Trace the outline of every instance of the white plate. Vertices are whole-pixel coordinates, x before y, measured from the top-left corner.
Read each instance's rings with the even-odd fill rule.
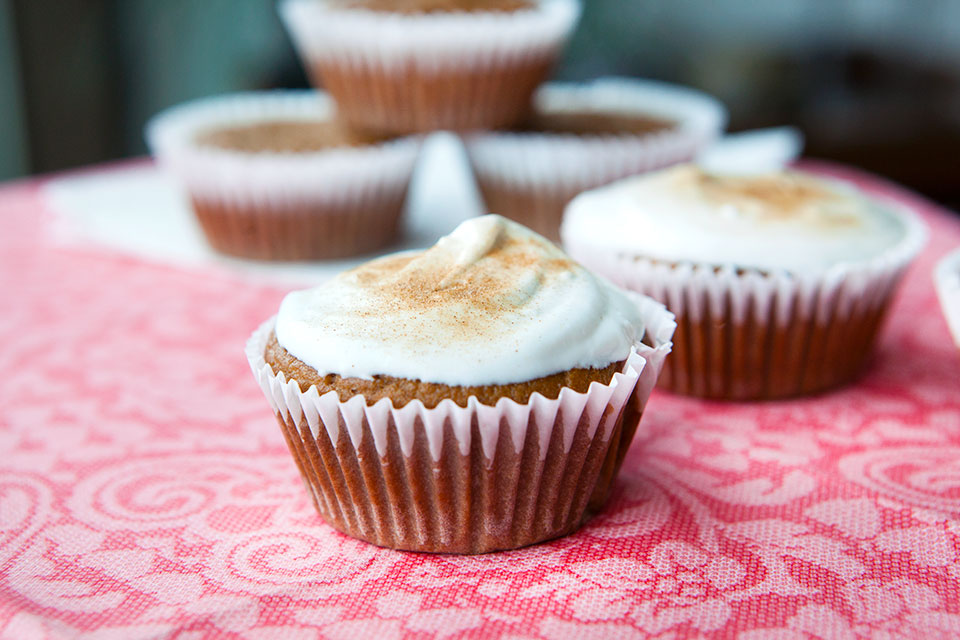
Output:
[[[53,242],[61,246],[103,246],[155,262],[189,268],[215,266],[256,280],[286,285],[317,284],[368,259],[371,255],[345,260],[290,263],[259,262],[226,257],[213,251],[205,241],[184,193],[173,178],[154,166],[138,164],[52,179],[43,186],[44,197],[56,215],[52,231]],[[482,213],[482,208],[460,140],[448,133],[437,133],[426,141],[410,188],[402,238],[396,246],[385,249],[383,253],[429,246],[464,220]]]

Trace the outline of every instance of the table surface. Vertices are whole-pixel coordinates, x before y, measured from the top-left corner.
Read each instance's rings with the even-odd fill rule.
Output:
[[[960,634],[960,358],[937,306],[930,275],[934,261],[960,242],[960,219],[885,182],[849,170],[823,167],[916,209],[932,227],[931,243],[907,277],[868,374],[853,387],[815,398],[763,404],[712,403],[655,392],[608,507],[576,534],[547,544],[479,557],[433,556],[380,549],[335,533],[313,510],[268,407],[243,358],[243,344],[253,328],[275,311],[286,289],[217,264],[165,264],[92,245],[57,243],[49,233],[55,219],[40,180],[0,186],[0,363],[7,372],[0,393],[0,639],[44,638],[424,638],[761,638],[948,637]],[[103,168],[100,177],[127,169]]]

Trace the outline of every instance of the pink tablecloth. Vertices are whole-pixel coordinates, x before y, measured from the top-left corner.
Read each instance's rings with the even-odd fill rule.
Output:
[[[269,409],[247,368],[241,349],[250,331],[276,309],[283,291],[248,285],[221,272],[178,271],[99,251],[51,249],[36,182],[0,188],[0,453],[0,639],[42,638],[458,638],[614,638],[646,635],[665,638],[942,637],[960,635],[960,358],[949,338],[930,283],[932,261],[960,242],[960,219],[872,178],[856,175],[865,187],[897,197],[920,211],[934,230],[931,245],[908,277],[870,373],[854,388],[807,400],[764,404],[719,404],[655,394],[608,508],[575,536],[520,551],[477,557],[430,556],[382,550],[347,538],[328,528],[313,511]]]

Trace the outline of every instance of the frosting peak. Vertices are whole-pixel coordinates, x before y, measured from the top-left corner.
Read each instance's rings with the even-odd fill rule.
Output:
[[[464,330],[483,331],[489,322],[488,316],[515,310],[528,303],[540,288],[554,279],[564,277],[575,265],[556,246],[542,238],[499,216],[484,216],[461,226],[451,234],[443,238],[433,247],[417,255],[400,255],[358,267],[354,274],[360,283],[385,303],[398,304],[407,309],[467,306],[474,312],[465,321],[469,326]]]
[[[644,333],[635,302],[607,282],[589,273],[546,239],[509,220],[494,215],[471,219],[426,251],[400,253],[369,262],[315,289],[291,293],[282,303],[276,330],[278,342],[293,355],[322,372],[365,378],[380,374],[454,385],[487,385],[527,381],[573,368],[605,366],[625,358]]]

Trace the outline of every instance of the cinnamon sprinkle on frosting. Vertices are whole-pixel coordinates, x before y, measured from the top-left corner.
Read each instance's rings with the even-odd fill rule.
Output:
[[[288,295],[281,308],[276,331],[278,342],[296,357],[322,372],[365,378],[380,374],[455,385],[500,384],[528,380],[579,367],[603,367],[625,358],[643,330],[634,301],[566,256],[556,245],[525,228],[499,216],[485,216],[468,221],[426,251],[402,253],[378,259],[347,272],[321,287]]]

